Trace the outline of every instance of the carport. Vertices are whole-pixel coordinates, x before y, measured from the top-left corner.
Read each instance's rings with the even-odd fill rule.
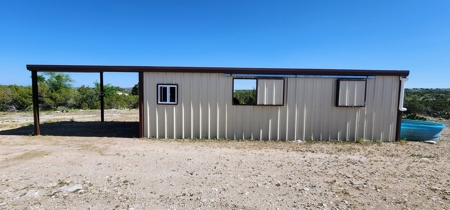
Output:
[[[146,67],[126,66],[101,66],[79,65],[38,65],[28,64],[27,69],[31,71],[32,81],[32,95],[34,122],[34,135],[41,135],[40,116],[39,112],[38,87],[38,72],[48,72],[71,73],[99,73],[100,81],[100,96],[101,106],[100,104],[101,117],[100,121],[104,123],[104,96],[103,89],[104,85],[103,78],[103,72],[117,72],[134,73],[138,73],[138,78],[139,84],[144,84],[143,83],[143,72]],[[139,85],[139,138],[144,137],[143,126],[143,86]]]

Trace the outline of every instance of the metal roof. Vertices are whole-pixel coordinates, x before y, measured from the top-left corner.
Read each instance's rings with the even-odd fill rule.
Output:
[[[27,69],[31,71],[44,72],[83,72],[87,73],[92,72],[172,72],[195,73],[214,73],[245,74],[284,74],[307,75],[331,75],[354,76],[409,76],[409,70],[377,70],[355,69],[342,69],[298,68],[259,68],[237,67],[194,67],[172,66],[132,66],[86,65],[47,65],[27,64]]]

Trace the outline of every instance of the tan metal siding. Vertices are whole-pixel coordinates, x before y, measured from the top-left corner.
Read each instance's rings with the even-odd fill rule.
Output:
[[[336,107],[337,79],[329,78],[285,78],[285,90],[284,106],[240,106],[232,105],[232,86],[233,78],[214,73],[159,73],[145,72],[144,77],[144,126],[145,136],[157,138],[198,138],[284,140],[308,139],[323,140],[355,140],[359,138],[388,141],[394,141],[398,102],[399,76],[377,76],[373,79],[367,79],[366,102],[366,107]],[[178,105],[160,105],[156,103],[156,84],[178,84]]]

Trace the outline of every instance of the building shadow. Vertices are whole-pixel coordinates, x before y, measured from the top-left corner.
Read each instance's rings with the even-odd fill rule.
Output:
[[[139,122],[81,122],[62,121],[58,122],[47,123],[41,124],[41,135],[56,136],[69,136],[92,137],[114,137],[131,138],[139,136]],[[33,135],[34,130],[34,126],[32,125],[6,130],[0,131],[0,135]]]

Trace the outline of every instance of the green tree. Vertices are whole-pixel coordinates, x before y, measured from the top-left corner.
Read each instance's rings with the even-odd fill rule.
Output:
[[[46,76],[48,76],[48,78],[46,81],[48,88],[51,92],[57,92],[61,90],[65,90],[73,88],[72,87],[73,79],[71,79],[70,75],[62,73],[57,73],[52,72],[48,73],[45,73]],[[38,78],[38,80],[42,79],[43,78]]]
[[[233,95],[233,97],[237,99],[239,102],[239,104],[253,105],[257,104],[256,97],[256,90],[236,90]]]
[[[86,109],[99,109],[100,107],[99,90],[98,92],[95,88],[91,88],[83,85],[79,88],[77,88],[78,96],[78,102],[76,106],[77,108]]]
[[[116,94],[117,94],[117,92],[118,88],[114,86],[111,85],[111,84],[107,84],[103,86],[103,91],[105,98],[108,98]],[[96,81],[95,83],[94,81],[95,88],[96,86],[96,90],[100,93],[100,83]]]
[[[417,95],[413,95],[413,96],[407,98],[405,101],[404,105],[407,109],[406,113],[409,114],[413,113],[418,114],[424,114],[425,112],[425,107],[421,102],[418,96]]]
[[[44,76],[38,76],[39,88],[39,96],[41,108],[46,109],[55,109],[59,107],[73,108],[75,106],[76,102],[77,93],[72,87],[73,80],[71,79],[70,75],[62,73],[56,73],[53,72],[49,73],[45,73]]]
[[[131,94],[134,95],[139,95],[139,83],[138,83],[134,85],[131,91]]]
[[[32,104],[31,87],[29,86],[8,85],[10,86],[0,86],[0,109],[3,111],[17,111],[28,110],[31,106]]]

